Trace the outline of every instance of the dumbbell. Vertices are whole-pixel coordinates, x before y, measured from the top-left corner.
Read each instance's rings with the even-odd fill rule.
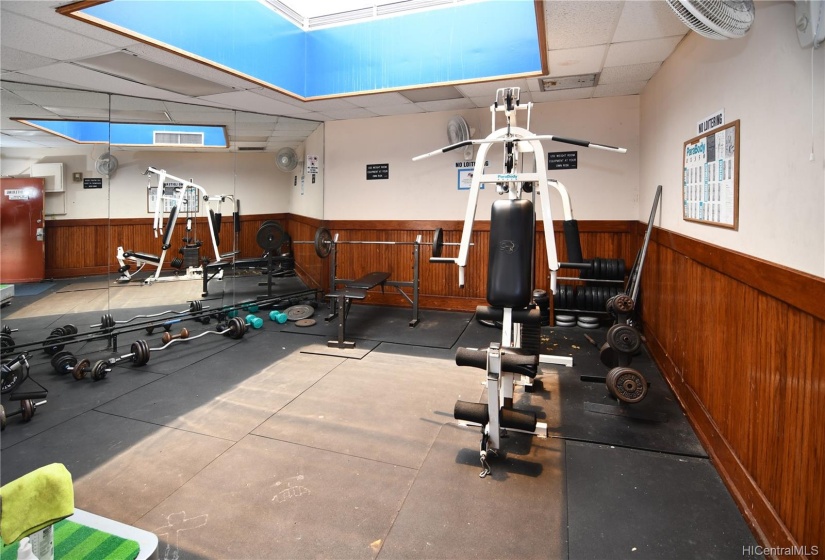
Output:
[[[67,324],[67,325],[53,329],[43,345],[43,350],[49,355],[53,355],[63,350],[66,342],[72,339],[73,335],[77,334],[78,330],[73,324]]]
[[[248,314],[245,318],[246,322],[255,329],[259,329],[263,327],[264,320],[252,314]]]
[[[72,373],[78,361],[76,357],[70,352],[64,350],[53,355],[51,360],[51,364],[55,372],[59,374],[65,374]]]
[[[280,324],[283,324],[287,322],[288,318],[287,314],[277,310],[272,310],[269,315],[270,319]]]
[[[35,403],[28,399],[20,401],[20,409],[7,414],[4,407],[0,404],[0,431],[5,430],[8,418],[19,415],[21,416],[23,421],[26,422],[30,421],[34,415],[37,407],[46,404],[46,400]]]
[[[110,370],[109,363],[105,360],[98,360],[92,366],[89,359],[83,359],[77,362],[72,370],[72,374],[75,379],[78,380],[85,378],[87,374],[91,374],[91,376],[94,381],[98,381],[104,379]]]
[[[181,329],[180,333],[176,335],[172,335],[171,332],[164,332],[161,340],[163,344],[167,344],[173,340],[178,339],[185,339],[189,337],[189,331],[185,327]]]

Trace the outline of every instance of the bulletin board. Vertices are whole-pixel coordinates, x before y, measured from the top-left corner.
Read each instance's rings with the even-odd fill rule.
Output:
[[[738,209],[740,120],[716,128],[685,142],[683,153],[683,220],[738,230]]]
[[[163,213],[170,213],[173,206],[178,195],[178,190],[183,187],[183,183],[175,182],[166,182],[163,188],[162,209]],[[192,187],[187,187],[186,191],[182,200],[181,208],[178,209],[179,213],[197,213],[199,210],[199,201],[198,190]],[[147,209],[149,213],[154,213],[156,209],[158,201],[158,187],[149,187],[147,197]]]

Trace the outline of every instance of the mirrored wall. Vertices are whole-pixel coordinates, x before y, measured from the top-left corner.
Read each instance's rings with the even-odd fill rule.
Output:
[[[4,138],[19,139],[2,147],[2,177],[26,177],[43,170],[43,164],[57,164],[61,177],[47,176],[43,215],[45,279],[56,283],[37,297],[16,297],[0,311],[2,322],[18,330],[12,335],[19,341],[42,338],[61,316],[71,316],[79,332],[87,332],[108,315],[117,322],[167,309],[186,310],[194,300],[214,309],[267,296],[272,276],[281,278],[283,265],[275,258],[270,270],[267,252],[277,257],[289,247],[277,244],[281,228],[288,229],[288,217],[299,214],[317,221],[323,219],[323,182],[310,180],[304,167],[307,139],[313,136],[322,145],[323,123],[290,118],[150,99],[4,82],[2,117]],[[105,138],[73,141],[13,119],[86,121],[109,125]],[[206,139],[180,132],[182,127],[195,125],[220,130],[226,145],[210,147]],[[150,141],[121,134],[124,125],[151,125]],[[311,259],[298,265],[317,278],[320,264]],[[295,165],[279,165],[279,152],[294,153]],[[279,226],[266,228],[261,227],[274,220]]]

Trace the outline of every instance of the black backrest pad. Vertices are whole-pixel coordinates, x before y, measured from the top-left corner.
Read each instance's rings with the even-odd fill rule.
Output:
[[[178,209],[177,205],[172,207],[169,219],[168,218],[166,230],[164,234],[162,242],[162,246],[164,250],[168,249],[171,245],[171,239],[175,224],[178,214]]]
[[[215,240],[216,244],[220,245],[220,240],[219,236],[221,221],[221,213],[215,213],[213,209],[209,209],[210,216],[210,220],[212,225],[212,229],[215,235]]]
[[[491,214],[487,291],[487,300],[492,306],[499,307],[520,308],[530,304],[532,292],[531,269],[534,236],[533,229],[534,214],[532,201],[522,200],[497,200],[493,203]]]

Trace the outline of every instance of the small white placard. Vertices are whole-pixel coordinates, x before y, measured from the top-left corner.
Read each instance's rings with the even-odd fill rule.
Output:
[[[311,174],[315,174],[319,172],[318,169],[319,157],[316,155],[306,155],[306,172]]]
[[[724,109],[720,109],[720,110],[697,122],[697,134],[701,135],[712,129],[719,127],[725,123],[724,113]]]

